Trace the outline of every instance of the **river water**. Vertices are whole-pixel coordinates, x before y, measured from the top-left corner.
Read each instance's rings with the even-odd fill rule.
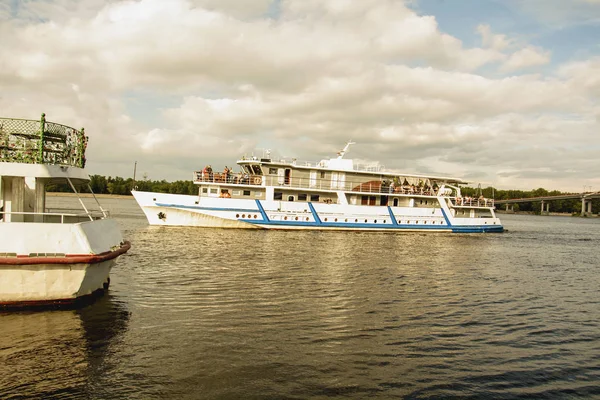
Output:
[[[125,238],[132,242],[132,250],[120,258],[111,275],[111,291],[92,305],[76,310],[0,313],[0,398],[177,399],[473,398],[516,399],[600,398],[600,219],[502,215],[507,233],[460,235],[454,234],[256,231],[150,227],[133,199],[105,199],[102,203],[120,223]],[[74,199],[50,198],[58,206]]]

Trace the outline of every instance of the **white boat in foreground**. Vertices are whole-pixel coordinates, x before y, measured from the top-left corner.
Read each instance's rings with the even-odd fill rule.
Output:
[[[89,176],[84,172],[86,139],[84,131],[45,121],[43,114],[40,121],[0,118],[0,309],[74,304],[102,293],[107,289],[110,281],[109,274],[118,257],[130,248],[129,242],[123,241],[118,225],[97,202],[99,210],[90,211],[79,197],[82,210],[50,212],[46,209],[46,185],[53,183],[68,183],[76,194],[79,186],[89,184]]]
[[[214,227],[228,228],[351,230],[454,232],[458,233],[503,232],[503,226],[495,214],[493,199],[462,197],[460,185],[468,183],[463,180],[445,177],[407,174],[385,171],[378,166],[362,167],[354,164],[353,160],[343,158],[352,143],[348,143],[337,157],[315,163],[301,163],[296,160],[272,160],[268,154],[264,158],[250,157],[237,160],[242,172],[235,175],[228,173],[217,174],[206,168],[194,173],[194,181],[199,187],[198,195],[183,195],[136,191],[131,191],[151,225]]]

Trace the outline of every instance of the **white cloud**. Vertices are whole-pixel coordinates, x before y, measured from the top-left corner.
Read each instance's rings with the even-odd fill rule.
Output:
[[[517,51],[511,54],[501,68],[505,72],[513,71],[526,68],[548,64],[551,58],[551,53],[542,49],[531,46],[528,46]]]
[[[299,159],[317,159],[334,154],[350,138],[359,143],[351,151],[358,158],[379,160],[388,167],[473,176],[486,181],[527,188],[532,179],[519,172],[519,165],[531,172],[548,165],[549,156],[572,160],[569,168],[589,178],[590,147],[596,146],[600,63],[595,59],[565,65],[554,75],[545,75],[535,67],[549,64],[550,53],[479,25],[482,47],[468,47],[459,39],[441,31],[434,16],[419,16],[397,0],[326,0],[282,1],[275,10],[270,1],[152,0],[103,2],[99,0],[22,2],[16,18],[0,20],[0,45],[7,56],[0,61],[0,107],[5,115],[31,119],[46,111],[50,120],[74,126],[84,126],[91,137],[88,159],[91,173],[128,176],[133,159],[153,179],[186,179],[192,170],[205,164],[227,165],[256,146],[266,146]],[[507,73],[501,76],[480,72],[483,66],[498,66]],[[509,171],[519,179],[499,181],[498,171]],[[552,172],[558,176],[568,163],[560,161]],[[533,74],[511,77],[510,72],[525,69]],[[12,10],[0,6],[0,15],[10,16]],[[572,178],[568,176],[561,184],[566,188]]]
[[[493,34],[489,25],[482,25],[477,26],[477,32],[481,35],[482,39],[482,45],[499,51],[505,50],[511,43],[507,36],[503,34]]]

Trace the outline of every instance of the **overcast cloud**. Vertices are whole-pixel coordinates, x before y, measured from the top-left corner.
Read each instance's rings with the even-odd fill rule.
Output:
[[[380,163],[389,169],[455,176],[502,189],[542,187],[566,191],[600,190],[600,2],[593,0],[560,0],[528,1],[467,0],[459,2],[432,0],[150,0],[128,1],[80,0],[32,0],[27,2],[0,0],[0,116],[35,119],[44,111],[50,121],[85,128],[91,140],[88,149],[88,173],[131,178],[135,160],[139,177],[172,180],[190,179],[193,171],[211,163],[215,169],[234,165],[236,158],[266,148],[281,156],[313,161],[334,155],[350,139],[357,143],[346,157]]]

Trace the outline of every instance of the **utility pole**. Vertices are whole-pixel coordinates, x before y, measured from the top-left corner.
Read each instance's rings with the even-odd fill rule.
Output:
[[[133,185],[132,189],[135,189],[136,175],[137,161],[135,161],[134,164],[133,181]]]

